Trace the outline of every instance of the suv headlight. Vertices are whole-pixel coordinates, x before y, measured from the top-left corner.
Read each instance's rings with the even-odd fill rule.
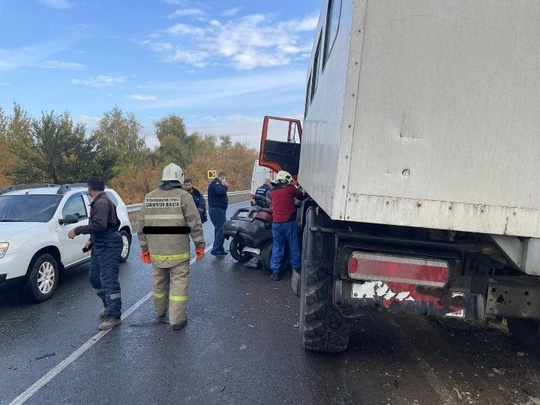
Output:
[[[0,259],[4,257],[8,249],[9,245],[9,243],[7,242],[0,242]]]

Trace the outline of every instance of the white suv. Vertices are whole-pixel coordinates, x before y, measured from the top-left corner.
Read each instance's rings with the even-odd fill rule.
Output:
[[[91,198],[88,193],[86,184],[78,184],[61,185],[24,185],[8,186],[0,191],[0,291],[11,289],[21,285],[23,290],[32,301],[40,302],[49,299],[54,293],[58,284],[59,271],[90,261],[90,252],[82,252],[89,235],[83,235],[70,240],[66,234],[74,227],[88,224]],[[117,214],[120,221],[119,229],[123,240],[121,262],[126,261],[129,256],[132,232],[126,206],[120,197],[114,190],[106,188],[105,192],[117,208]]]

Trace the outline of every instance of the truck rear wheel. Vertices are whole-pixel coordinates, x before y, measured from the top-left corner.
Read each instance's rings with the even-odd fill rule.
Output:
[[[305,219],[305,226],[302,241],[302,258],[300,304],[300,329],[303,347],[309,350],[321,352],[341,352],[347,348],[350,334],[350,325],[348,321],[334,305],[332,299],[333,277],[333,253],[331,248],[332,244],[324,243],[326,238],[333,238],[333,236],[310,231],[311,226],[322,226],[324,220],[322,216],[317,214],[316,207],[309,207],[306,212]]]
[[[517,342],[518,342],[525,348],[536,355],[540,356],[540,321],[536,320],[515,318],[508,318],[507,321],[508,328]]]

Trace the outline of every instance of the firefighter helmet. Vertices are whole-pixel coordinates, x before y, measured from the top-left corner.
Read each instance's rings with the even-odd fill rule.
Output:
[[[163,171],[162,181],[178,181],[181,183],[185,182],[184,181],[184,174],[181,168],[177,165],[173,163],[171,163],[165,167]]]
[[[282,182],[290,184],[292,184],[293,180],[293,178],[289,172],[281,170],[281,171],[278,172],[276,176],[276,181],[278,182]]]

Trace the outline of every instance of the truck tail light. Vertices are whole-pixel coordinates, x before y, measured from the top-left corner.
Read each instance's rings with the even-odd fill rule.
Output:
[[[409,257],[359,252],[353,252],[349,258],[348,269],[350,279],[403,283],[436,288],[443,288],[449,279],[449,266],[447,261],[420,258],[416,257]]]

